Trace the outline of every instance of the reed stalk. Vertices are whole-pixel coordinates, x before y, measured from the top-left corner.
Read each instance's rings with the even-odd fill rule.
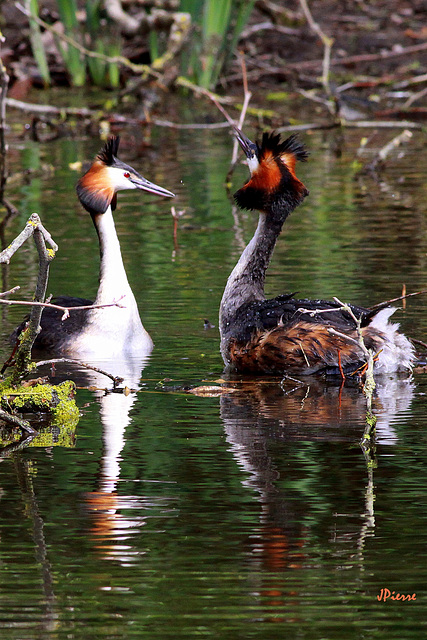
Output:
[[[207,89],[213,89],[217,83],[219,77],[230,58],[235,52],[239,37],[249,18],[255,4],[255,0],[181,0],[180,10],[190,13],[195,27],[189,53],[183,57],[183,73],[190,76],[194,82]]]

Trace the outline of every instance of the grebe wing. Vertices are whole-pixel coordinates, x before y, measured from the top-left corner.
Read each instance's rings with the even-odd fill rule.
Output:
[[[352,373],[364,364],[363,354],[357,340],[357,333],[355,329],[341,333],[336,330],[331,331],[332,327],[324,324],[299,320],[291,325],[277,325],[271,330],[263,329],[253,333],[247,343],[231,337],[229,344],[229,355],[230,363],[240,371],[281,375],[286,373],[306,375],[322,371],[338,376],[342,370],[345,374]],[[370,336],[366,342],[368,347],[376,350],[376,340]]]
[[[252,302],[242,306],[236,314],[236,320],[229,344],[229,355],[231,363],[240,370],[276,373],[283,371],[313,373],[320,370],[339,373],[341,367],[346,373],[354,370],[363,363],[363,356],[358,342],[357,325],[351,314],[341,308],[340,304],[334,301],[301,299],[293,298],[293,295],[284,295],[273,299]],[[361,327],[365,328],[373,314],[367,309],[353,305],[349,305],[356,319],[361,318]],[[369,331],[365,335],[367,347],[376,350],[380,347],[376,336]]]
[[[243,305],[238,309],[233,324],[234,328],[233,333],[241,342],[248,341],[253,334],[271,330],[278,326],[292,327],[298,322],[303,322],[307,324],[332,326],[339,330],[346,332],[356,329],[356,323],[350,313],[342,309],[340,304],[334,301],[321,300],[299,299],[294,298],[292,293],[261,301],[254,301]],[[361,326],[364,327],[376,313],[365,308],[353,305],[349,305],[354,315],[357,319],[361,318]]]

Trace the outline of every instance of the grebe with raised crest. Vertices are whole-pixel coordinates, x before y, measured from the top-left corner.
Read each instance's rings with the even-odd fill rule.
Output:
[[[252,142],[236,127],[235,134],[247,158],[251,178],[233,195],[239,208],[259,211],[258,226],[252,239],[246,247],[228,279],[220,306],[221,353],[225,364],[236,371],[258,374],[262,373],[280,375],[291,374],[306,375],[323,372],[333,374],[352,373],[365,363],[366,359],[359,341],[358,327],[353,315],[360,321],[360,328],[365,346],[376,354],[374,371],[384,373],[411,369],[414,358],[414,349],[409,340],[398,331],[399,325],[388,322],[396,308],[390,307],[371,309],[350,305],[351,314],[335,301],[297,299],[285,294],[272,299],[265,299],[264,286],[265,274],[286,217],[308,196],[308,190],[295,174],[296,161],[306,161],[308,154],[305,147],[294,134],[282,142],[276,133],[264,133],[260,144]]]

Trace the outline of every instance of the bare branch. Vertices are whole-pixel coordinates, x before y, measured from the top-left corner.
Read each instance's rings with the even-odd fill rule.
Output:
[[[328,37],[323,31],[317,22],[315,22],[313,18],[307,2],[307,0],[298,0],[303,10],[305,16],[310,27],[318,36],[321,40],[324,46],[324,53],[322,65],[322,84],[329,97],[331,93],[329,82],[329,74],[331,62],[331,50],[334,42],[333,38]]]
[[[359,341],[348,335],[340,332],[336,330],[332,327],[327,327],[327,331],[331,334],[341,338],[353,344],[358,345],[359,345]]]
[[[197,95],[202,95],[214,101],[225,104],[234,102],[233,98],[225,96],[221,96],[195,84],[185,77],[179,76],[176,80],[176,84],[185,88],[187,88],[194,92]]]
[[[28,220],[25,227],[21,233],[17,236],[7,248],[0,253],[0,263],[4,263],[9,264],[11,258],[14,254],[27,239],[33,235],[36,228],[40,221],[39,214],[33,213]]]
[[[240,54],[240,59],[242,70],[244,97],[243,104],[241,112],[238,123],[238,128],[242,130],[250,98],[251,100],[252,94],[248,89],[247,71],[246,66],[243,54]],[[234,140],[231,163],[231,166],[227,175],[227,180],[229,179],[232,169],[236,163],[238,158],[239,143],[236,138]]]
[[[423,74],[407,79],[409,80],[401,81],[394,85],[394,89],[399,89],[406,88],[414,84],[416,84],[423,83],[427,81],[427,74]]]
[[[92,370],[103,375],[104,375],[112,380],[114,384],[114,389],[123,382],[123,378],[111,374],[99,368],[77,360],[63,357],[64,358],[59,358],[40,361],[35,364],[36,368],[46,365],[52,365],[60,363],[64,363],[73,364],[77,365],[86,369]]]
[[[6,69],[0,56],[0,201],[3,201],[5,184],[7,179],[6,168],[6,148],[5,137],[6,115],[6,96],[8,87],[9,79]]]
[[[187,130],[208,129],[220,129],[230,127],[229,122],[211,123],[192,123],[194,124],[176,123],[172,122],[155,118],[151,118],[151,122],[157,126],[170,128],[175,129]]]
[[[262,31],[267,31],[271,30],[281,34],[290,35],[301,36],[301,29],[297,29],[288,27],[270,22],[266,21],[264,22],[255,24],[248,27],[240,34],[239,40],[244,40]]]
[[[341,305],[343,310],[347,312],[352,317],[356,324],[356,328],[358,336],[358,343],[364,354],[366,359],[367,367],[365,374],[365,379],[363,387],[364,392],[367,399],[368,411],[371,412],[372,400],[372,395],[376,385],[374,377],[374,361],[375,355],[373,351],[367,348],[365,344],[361,327],[362,315],[357,319],[349,304],[343,303],[336,297],[333,297],[334,301]]]
[[[310,123],[299,125],[288,125],[281,127],[279,127],[275,130],[279,133],[290,131],[323,130],[331,129],[342,126],[346,128],[376,128],[380,129],[385,128],[393,128],[398,129],[403,128],[408,129],[421,130],[424,126],[420,123],[415,123],[407,121],[352,121],[350,122],[342,119],[340,122],[333,122],[324,124]]]
[[[20,286],[18,285],[9,290],[4,292],[0,292],[0,298],[11,294],[17,292],[20,288]]]
[[[67,115],[85,117],[91,117],[96,114],[94,111],[83,107],[79,107],[75,108],[71,107],[63,108],[50,105],[43,105],[21,101],[13,98],[6,98],[5,102],[7,106],[21,110],[25,112],[48,114],[62,116]]]
[[[402,143],[407,142],[412,138],[413,134],[408,130],[404,130],[404,131],[394,138],[381,149],[378,153],[378,157],[380,161],[385,160],[390,153],[396,148],[402,144]]]
[[[344,120],[342,123],[345,127],[350,128],[393,128],[400,129],[398,128],[413,129],[422,129],[423,127],[421,124],[408,121],[354,121],[350,122]]]
[[[424,88],[424,89],[420,91],[415,93],[404,103],[403,108],[403,109],[407,109],[415,102],[427,95],[427,87]]]
[[[31,361],[31,352],[33,344],[39,330],[42,308],[45,299],[49,273],[49,266],[54,257],[58,247],[47,230],[42,226],[39,215],[34,212],[28,220],[24,229],[0,255],[0,262],[8,264],[11,257],[28,238],[33,234],[39,257],[39,270],[34,297],[34,301],[29,303],[31,307],[30,318],[26,329],[22,332],[15,358],[15,369],[12,375],[12,384],[16,384],[27,372]],[[14,301],[0,299],[1,304],[12,304]],[[53,247],[54,251],[46,249],[46,241]]]
[[[379,150],[379,151],[371,161],[365,165],[364,170],[372,171],[380,164],[384,162],[384,161],[392,151],[402,144],[409,141],[413,135],[411,131],[406,129],[396,136]]]
[[[321,309],[311,309],[299,308],[297,309],[297,313],[306,314],[312,316],[310,317],[314,317],[318,315],[337,311],[338,309],[335,307],[329,307],[331,308]]]
[[[427,289],[424,289],[419,291],[411,293],[405,293],[402,295],[388,300],[371,306],[369,310],[373,310],[377,308],[382,308],[389,305],[389,304],[403,300],[405,300],[410,297],[416,296],[427,293]]]
[[[117,301],[114,300],[110,303],[95,305],[89,305],[70,307],[63,306],[48,302],[23,301],[15,300],[4,300],[0,299],[0,304],[11,305],[16,305],[36,307],[49,308],[55,309],[63,312],[62,321],[69,317],[71,311],[105,308],[108,307],[113,307],[126,308],[125,305],[120,304],[120,302],[126,295],[122,295]],[[0,293],[0,297],[11,293],[20,288],[19,286],[4,293]]]
[[[125,12],[123,10],[120,0],[108,0],[105,4],[105,9],[110,19],[116,23],[125,34],[130,35],[135,35],[140,28],[144,20],[144,16],[147,16],[146,12],[142,12],[137,16],[132,16]]]
[[[404,47],[381,52],[377,54],[362,54],[338,58],[332,58],[330,61],[331,66],[354,64],[365,62],[369,62],[414,54],[427,50],[427,43],[423,43],[418,45],[412,45],[408,47]],[[315,59],[317,60],[309,60],[292,63],[287,64],[287,68],[304,69],[309,69],[318,67],[323,64],[323,60]]]

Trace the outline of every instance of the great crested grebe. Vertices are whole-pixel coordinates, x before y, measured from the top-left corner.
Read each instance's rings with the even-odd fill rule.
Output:
[[[352,372],[365,362],[354,318],[335,301],[295,299],[290,295],[282,295],[272,299],[265,299],[264,288],[265,274],[277,240],[286,219],[308,194],[308,190],[295,174],[296,160],[306,161],[308,154],[303,144],[293,135],[281,142],[280,135],[264,133],[260,144],[253,143],[239,130],[235,128],[235,134],[246,156],[251,178],[234,196],[238,207],[250,210],[259,209],[259,220],[255,234],[245,249],[227,281],[220,308],[221,352],[225,363],[240,372],[282,374],[290,373],[299,374]],[[366,348],[377,354],[374,371],[384,373],[411,369],[415,351],[408,339],[397,331],[399,325],[390,323],[389,318],[396,309],[390,307],[375,310],[349,305],[357,320],[361,317],[361,330]],[[316,312],[333,309],[322,313],[310,313],[301,309]]]
[[[161,196],[174,197],[173,193],[148,181],[128,165],[117,159],[119,136],[112,136],[106,143],[87,172],[79,180],[76,188],[78,197],[82,205],[90,214],[99,238],[100,260],[99,286],[95,301],[65,296],[58,297],[53,301],[60,305],[70,307],[88,305],[107,305],[120,300],[121,307],[114,306],[74,311],[67,320],[61,321],[62,312],[48,308],[43,311],[41,322],[41,330],[35,342],[35,347],[51,350],[64,355],[106,357],[110,358],[123,355],[132,355],[150,351],[153,343],[149,335],[142,325],[135,298],[128,282],[112,213],[116,206],[118,190],[139,189]]]

